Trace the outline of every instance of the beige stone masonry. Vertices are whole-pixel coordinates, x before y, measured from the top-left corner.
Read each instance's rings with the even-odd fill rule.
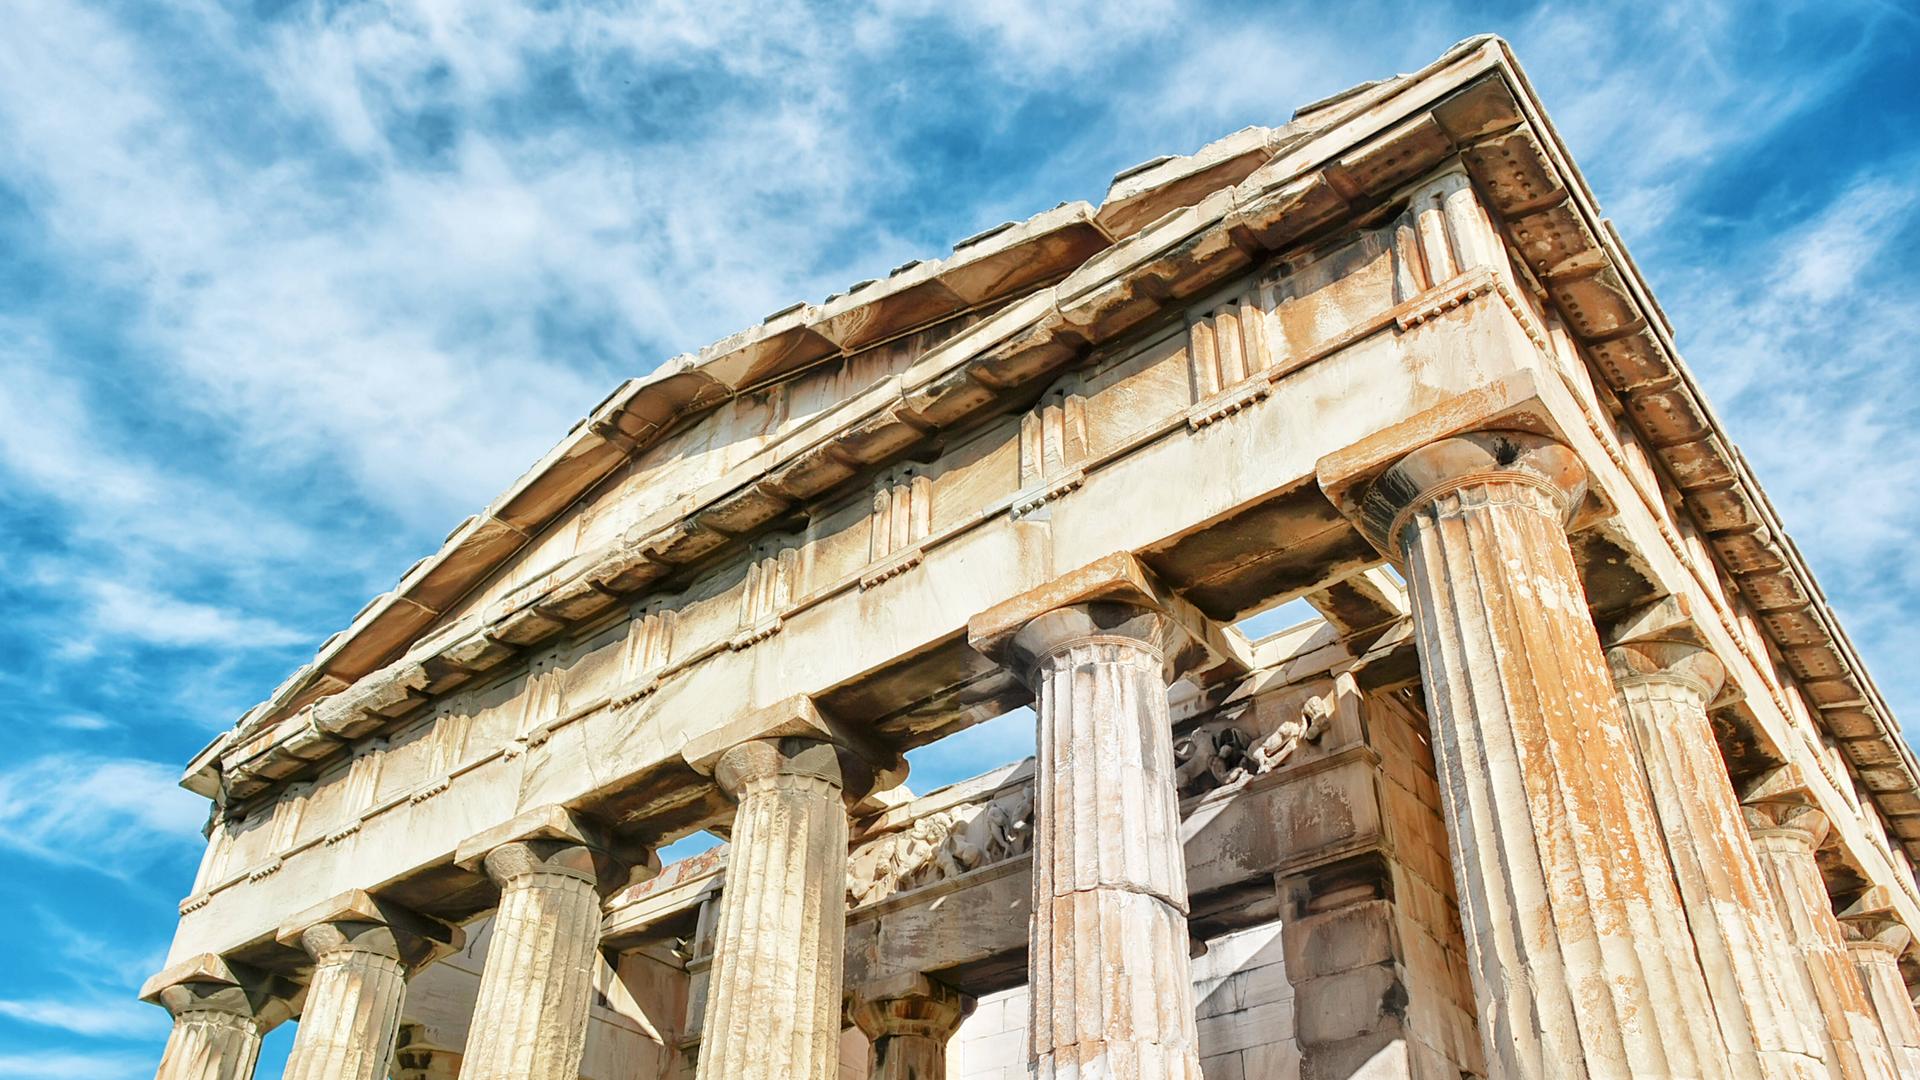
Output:
[[[1585,470],[1570,449],[1540,436],[1516,432],[1480,432],[1433,442],[1403,457],[1367,489],[1358,516],[1370,538],[1405,566],[1466,935],[1491,1075],[1499,1077],[1727,1076],[1727,1058],[1622,718],[1564,528],[1586,493]]]
[[[872,1043],[874,1061],[870,1080],[947,1080],[948,1039],[975,1007],[974,999],[923,975],[904,975],[856,990],[850,1017]]]
[[[1724,686],[1724,668],[1712,654],[1690,641],[1654,639],[1615,644],[1606,654],[1665,840],[1684,907],[1736,1077],[1813,1077],[1827,1073],[1820,1040],[1801,1020],[1813,1011],[1793,974],[1794,958],[1742,821],[1738,800],[1717,747],[1706,709]]]
[[[253,1076],[263,1034],[289,1017],[297,990],[288,983],[240,965],[231,964],[214,955],[199,955],[151,977],[142,989],[141,998],[163,1005],[173,1017],[173,1024],[155,1080],[248,1080]]]
[[[715,781],[737,802],[727,873],[730,887],[723,893],[696,1074],[702,1080],[830,1080],[838,1074],[846,918],[845,891],[848,837],[847,801],[861,799],[874,781],[871,760],[834,741],[792,732],[826,735],[830,726],[809,701],[798,699],[759,713],[748,726],[770,735],[740,742],[713,756],[704,744],[687,747],[688,761],[710,766]]]
[[[463,1080],[576,1080],[583,1052],[601,927],[601,896],[626,882],[626,867],[611,855],[605,840],[594,825],[556,806],[530,812],[464,843],[455,857],[463,866],[480,869],[502,890],[460,1073]]]
[[[315,964],[284,1075],[285,1080],[385,1080],[390,1070],[402,1014],[406,977],[464,942],[462,931],[378,900],[357,889],[287,921],[278,936],[282,943],[303,948]]]
[[[1876,1080],[1898,1076],[1879,1023],[1846,948],[1843,932],[1831,905],[1815,853],[1831,828],[1827,816],[1814,805],[1796,766],[1782,766],[1751,784],[1744,798],[1744,814],[1765,876],[1789,939],[1798,953],[1809,996],[1818,1008],[1832,1074],[1845,1080]]]

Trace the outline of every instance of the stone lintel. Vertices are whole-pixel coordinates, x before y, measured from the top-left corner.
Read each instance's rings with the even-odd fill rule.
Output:
[[[1479,431],[1512,431],[1541,436],[1564,443],[1569,442],[1535,371],[1527,370],[1510,373],[1317,459],[1315,470],[1320,488],[1334,506],[1358,525],[1373,545],[1392,561],[1400,558],[1391,538],[1383,538],[1364,526],[1366,498],[1375,481],[1410,453],[1442,440]],[[1573,532],[1611,516],[1614,511],[1596,485],[1589,483],[1567,529]]]
[[[882,746],[870,736],[825,713],[808,695],[794,695],[697,735],[682,746],[681,755],[688,765],[703,775],[711,776],[723,755],[743,743],[794,738],[834,744],[856,753],[878,772],[896,767],[905,770],[898,754]]]
[[[1708,642],[1694,615],[1688,598],[1682,595],[1670,595],[1637,608],[1599,627],[1602,643],[1607,646],[1645,642],[1675,642],[1707,648]]]
[[[357,888],[337,895],[286,920],[276,931],[276,939],[284,946],[304,949],[311,953],[335,940],[358,940],[370,930],[380,935],[376,947],[383,951],[389,948],[411,969],[417,970],[465,946],[465,931],[377,897]]]
[[[455,848],[454,863],[463,869],[485,874],[487,856],[501,847],[512,844],[546,842],[582,848],[591,853],[596,864],[603,864],[602,873],[623,879],[611,883],[617,887],[656,873],[660,870],[657,854],[648,849],[618,845],[600,824],[583,814],[557,804],[549,804],[525,811],[508,821],[470,837]],[[614,872],[616,862],[622,872],[631,872],[631,878]]]
[[[273,974],[209,953],[200,953],[172,965],[151,976],[141,987],[139,999],[165,1007],[174,1015],[193,1007],[209,1008],[254,1018],[263,1032],[297,1014],[303,988]]]
[[[1170,630],[1166,657],[1170,666],[1202,683],[1244,675],[1255,668],[1250,650],[1204,614],[1168,589],[1136,556],[1116,551],[1027,592],[989,608],[968,620],[968,637],[973,649],[1024,677],[1031,660],[1020,640],[1022,632],[1043,615],[1077,606],[1105,603],[1136,608],[1162,616]]]

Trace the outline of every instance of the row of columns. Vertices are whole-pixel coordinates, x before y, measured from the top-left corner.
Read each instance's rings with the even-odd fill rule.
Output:
[[[1367,488],[1357,510],[1363,531],[1405,568],[1462,919],[1490,1075],[1505,1078],[1665,1076],[1869,1080],[1920,1073],[1920,1025],[1895,963],[1907,933],[1869,898],[1836,916],[1815,857],[1827,824],[1790,766],[1735,794],[1707,718],[1725,677],[1713,655],[1683,634],[1603,642],[1591,619],[1565,528],[1585,494],[1586,476],[1572,450],[1535,434],[1484,432],[1437,441],[1402,458]],[[1187,893],[1166,692],[1198,640],[1129,559],[982,615],[969,629],[975,646],[1016,671],[1033,689],[1038,724],[1030,945],[1030,1070],[1033,1077],[1200,1080],[1188,961]],[[738,805],[698,1068],[700,1080],[828,1079],[838,1074],[849,806],[871,788],[877,761],[815,716],[730,741],[702,761]],[[470,1080],[573,1080],[582,1058],[604,894],[626,877],[604,841],[574,815],[551,809],[463,845],[457,861],[484,870],[502,894],[460,1076]],[[355,893],[283,929],[314,961],[292,1057],[288,1077],[386,1077],[408,974],[459,941],[457,931]],[[159,1077],[186,1080],[248,1077],[268,1013],[246,977],[211,962],[156,990],[177,1021]],[[875,1077],[942,1077],[946,1040],[972,1003],[924,975],[864,991],[851,1017],[875,1041]]]

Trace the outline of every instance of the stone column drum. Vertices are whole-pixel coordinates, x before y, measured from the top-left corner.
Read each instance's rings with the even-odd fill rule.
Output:
[[[386,1080],[391,1069],[408,977],[463,939],[459,930],[382,903],[356,889],[287,922],[278,933],[279,941],[305,949],[315,965],[283,1076],[285,1080]]]
[[[1405,566],[1441,790],[1489,1070],[1495,1079],[1729,1075],[1727,1060],[1675,887],[1567,538],[1566,526],[1586,493],[1585,471],[1570,448],[1534,434],[1478,431],[1429,444],[1400,459],[1367,489],[1359,509],[1363,529]]]
[[[1609,665],[1650,789],[1686,913],[1736,1077],[1803,1078],[1827,1076],[1820,1039],[1801,1020],[1812,1009],[1793,973],[1797,962],[1781,926],[1741,815],[1740,805],[1714,737],[1707,709],[1724,684],[1725,670],[1717,658],[1697,644],[1672,640],[1624,642],[1606,650]]]
[[[1839,915],[1847,945],[1867,999],[1879,1023],[1892,1060],[1902,1077],[1920,1076],[1920,1020],[1900,969],[1899,959],[1912,946],[1913,932],[1897,918],[1890,890],[1885,886],[1870,886]]]
[[[1187,884],[1176,793],[1167,694],[1174,646],[1182,632],[1163,613],[1125,602],[1098,600],[1061,607],[1034,617],[1012,639],[1007,660],[1032,686],[1038,718],[1032,918],[1029,953],[1031,1070],[1034,1077],[1199,1080],[1197,1038],[1190,992]]]
[[[142,990],[141,998],[163,1005],[174,1020],[155,1080],[250,1080],[254,1073],[263,1034],[288,1017],[291,987],[277,990],[268,985],[277,981],[242,969],[215,956],[201,955],[153,976]]]
[[[1784,766],[1760,778],[1747,789],[1743,810],[1761,866],[1791,944],[1797,952],[1810,997],[1817,1007],[1831,1073],[1843,1080],[1880,1080],[1898,1075],[1876,1018],[1846,949],[1843,932],[1833,910],[1815,854],[1831,826],[1794,766]]]
[[[851,1019],[873,1043],[874,1059],[870,1080],[945,1080],[947,1073],[947,1043],[963,1019],[973,1011],[975,1000],[923,975],[905,975],[863,989],[856,995]]]
[[[598,957],[602,895],[624,881],[624,866],[612,859],[592,828],[560,808],[548,808],[463,844],[455,857],[462,865],[482,868],[501,891],[460,1072],[462,1080],[577,1080],[583,1053]]]
[[[712,772],[716,781],[737,803],[697,1068],[698,1080],[833,1080],[838,1076],[845,938],[848,825],[846,798],[864,796],[872,777],[858,757],[831,742],[799,736],[748,740],[721,754]]]

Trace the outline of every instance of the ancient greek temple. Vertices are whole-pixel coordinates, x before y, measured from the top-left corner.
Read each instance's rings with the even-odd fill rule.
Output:
[[[143,992],[173,1016],[164,1080],[245,1080],[271,1027],[293,1021],[290,1079],[581,1080],[1603,1078],[1885,1078],[1920,1075],[1913,929],[1919,926],[1920,768],[1802,558],[1675,350],[1672,329],[1502,41],[1478,38],[1417,73],[1367,85],[1115,178],[1101,206],[1070,202],[761,323],[617,388],[552,450],[189,764],[183,784],[212,801],[207,848],[165,965]],[[903,753],[1031,707],[1036,754],[943,789],[913,793]],[[1240,625],[1299,599],[1310,622],[1251,636]],[[727,844],[662,866],[658,849],[705,829]]]

